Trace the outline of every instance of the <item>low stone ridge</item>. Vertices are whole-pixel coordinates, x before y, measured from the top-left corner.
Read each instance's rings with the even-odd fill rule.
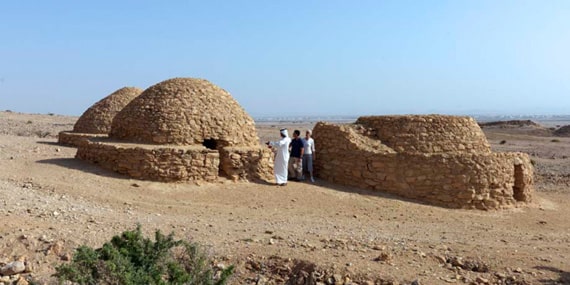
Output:
[[[64,145],[77,146],[83,139],[107,136],[111,128],[112,121],[119,111],[123,109],[129,102],[142,93],[142,89],[134,87],[124,87],[119,89],[97,102],[85,111],[76,122],[72,131],[66,131],[58,133],[58,143]]]
[[[74,147],[78,146],[81,142],[83,140],[91,138],[96,138],[107,137],[107,135],[105,134],[94,134],[76,133],[63,131],[58,134],[58,144],[63,145],[70,146],[74,146]]]
[[[481,130],[472,118],[464,117],[431,115],[427,116],[390,116],[362,117],[357,120],[357,124],[339,125],[322,122],[317,123],[313,130],[319,154],[315,163],[318,176],[334,183],[390,193],[440,206],[454,208],[498,209],[531,202],[533,190],[533,167],[527,154],[519,153],[493,153]],[[376,144],[370,143],[367,139],[376,139]]]
[[[80,141],[76,157],[98,164],[104,168],[139,179],[169,182],[178,181],[200,181],[213,182],[222,177],[236,181],[270,180],[273,172],[271,150],[261,146],[253,120],[227,92],[204,79],[184,78],[176,78],[161,82],[147,89],[116,115],[112,123],[109,138],[93,138]]]

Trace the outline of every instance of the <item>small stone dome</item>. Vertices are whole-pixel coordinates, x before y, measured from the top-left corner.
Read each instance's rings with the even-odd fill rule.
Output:
[[[85,111],[75,124],[73,129],[73,133],[102,134],[108,134],[110,130],[113,119],[117,113],[125,107],[129,102],[142,93],[142,89],[134,87],[123,87],[97,102]]]
[[[359,117],[356,123],[372,129],[374,133],[374,137],[380,140],[385,144],[399,152],[422,153],[469,152],[491,152],[490,146],[483,132],[474,119],[469,117],[441,115],[401,115],[397,116],[369,116]]]
[[[132,142],[155,144],[171,144],[178,145],[213,144],[216,148],[228,146],[255,146],[259,144],[254,121],[228,92],[204,79],[186,78],[174,78],[159,83],[148,88],[139,96],[128,104],[115,118],[109,135],[112,138]]]

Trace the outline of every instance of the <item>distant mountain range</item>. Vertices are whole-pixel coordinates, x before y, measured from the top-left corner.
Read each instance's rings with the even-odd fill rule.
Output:
[[[570,115],[486,115],[470,114],[470,116],[481,122],[499,121],[518,120],[530,120],[543,123],[552,122],[550,123],[561,122],[566,122],[570,123]],[[339,116],[335,115],[325,116],[308,116],[298,115],[296,116],[258,116],[254,117],[256,122],[316,122],[320,121],[339,122],[354,122],[360,116]]]

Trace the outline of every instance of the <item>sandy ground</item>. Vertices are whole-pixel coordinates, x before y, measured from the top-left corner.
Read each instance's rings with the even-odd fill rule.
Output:
[[[46,284],[56,282],[50,277],[57,265],[79,245],[99,246],[113,236],[140,223],[147,234],[159,229],[166,233],[173,232],[180,238],[188,238],[206,245],[217,263],[235,264],[238,269],[230,284],[284,284],[298,265],[315,264],[320,270],[357,284],[410,284],[417,279],[417,284],[570,284],[570,189],[568,185],[570,170],[570,139],[541,137],[494,132],[486,133],[495,150],[524,151],[531,154],[537,169],[537,190],[534,204],[527,207],[501,211],[451,210],[422,204],[379,193],[333,185],[317,180],[316,184],[291,182],[287,187],[277,187],[269,184],[224,182],[199,186],[181,183],[169,184],[129,179],[74,158],[75,148],[57,146],[54,134],[71,129],[76,117],[23,114],[0,112],[0,265],[20,258],[28,261],[34,270],[27,276]],[[279,123],[258,124],[261,140],[276,139],[279,127],[306,129],[313,123]]]

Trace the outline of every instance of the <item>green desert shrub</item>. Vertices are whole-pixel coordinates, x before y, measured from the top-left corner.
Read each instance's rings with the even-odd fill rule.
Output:
[[[560,140],[558,139],[552,139],[551,142],[560,142]]]
[[[505,140],[501,140],[499,144],[500,144],[503,145],[501,144],[506,144],[507,141]]]
[[[216,274],[207,255],[199,245],[183,240],[174,240],[173,233],[166,236],[157,230],[154,241],[143,236],[140,224],[135,230],[123,232],[120,236],[114,236],[111,241],[104,244],[101,248],[95,249],[85,246],[78,247],[70,264],[64,264],[57,267],[54,276],[58,278],[59,282],[71,281],[80,284],[122,284],[126,285],[145,284],[159,284],[224,285],[233,272],[233,265]]]

